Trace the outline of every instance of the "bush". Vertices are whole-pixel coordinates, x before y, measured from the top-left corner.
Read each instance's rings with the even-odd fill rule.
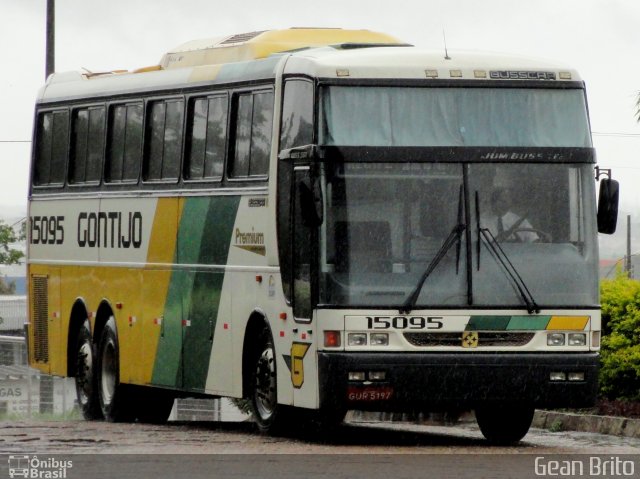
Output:
[[[610,400],[620,399],[634,401],[640,401],[640,282],[628,278],[624,273],[618,273],[614,280],[603,280],[601,284],[601,294],[603,329],[601,349],[600,394]]]

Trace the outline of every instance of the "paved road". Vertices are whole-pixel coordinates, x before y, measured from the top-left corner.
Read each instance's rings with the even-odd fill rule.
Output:
[[[588,476],[589,457],[599,455],[601,463],[609,458],[633,461],[635,478],[640,472],[640,439],[624,438],[596,434],[565,432],[554,433],[533,428],[522,443],[508,448],[487,446],[475,424],[465,424],[453,427],[414,425],[410,424],[353,422],[343,426],[330,439],[318,440],[306,437],[270,437],[257,434],[251,423],[171,423],[160,426],[137,424],[114,424],[76,420],[62,422],[26,421],[0,422],[0,455],[37,455],[41,459],[70,457],[76,467],[69,470],[66,477],[136,477],[235,478],[254,477],[267,478],[366,477],[370,479],[382,478],[445,477],[465,478],[536,477],[536,458],[545,457],[538,461],[538,472],[548,472],[552,469],[543,469],[547,460],[567,461],[577,457],[584,462],[583,476]],[[9,476],[1,472],[7,462],[0,456],[0,479]],[[608,475],[598,474],[599,477],[626,477],[622,474]]]

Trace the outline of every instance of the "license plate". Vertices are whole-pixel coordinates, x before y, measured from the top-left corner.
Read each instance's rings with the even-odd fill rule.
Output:
[[[393,392],[393,388],[389,386],[365,387],[361,387],[349,386],[347,392],[348,400],[357,402],[364,401],[385,401],[391,399]]]

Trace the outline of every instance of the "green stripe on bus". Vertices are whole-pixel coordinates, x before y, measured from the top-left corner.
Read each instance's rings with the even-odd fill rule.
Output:
[[[545,330],[552,316],[526,316],[472,316],[469,321],[465,329],[468,331],[494,331],[517,330]]]
[[[153,374],[153,384],[199,391],[204,391],[218,313],[224,272],[181,270],[173,270],[165,308],[164,333],[160,339]],[[226,265],[234,225],[240,200],[240,196],[223,196],[219,197],[199,197],[186,199],[179,225],[175,262],[184,265]]]
[[[512,316],[507,328],[507,330],[545,330],[552,316]]]
[[[472,316],[469,321],[465,329],[468,331],[478,331],[482,330],[486,331],[495,330],[505,331],[510,320],[510,316]]]

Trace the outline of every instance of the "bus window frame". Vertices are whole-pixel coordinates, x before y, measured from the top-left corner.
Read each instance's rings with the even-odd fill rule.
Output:
[[[187,99],[185,95],[175,94],[167,94],[169,95],[148,96],[142,97],[144,105],[143,110],[143,126],[142,155],[139,176],[139,184],[146,185],[156,185],[160,184],[173,185],[179,184],[183,178],[183,169],[185,154],[186,133],[187,113]],[[148,166],[151,131],[151,110],[154,104],[159,103],[164,103],[165,107],[170,101],[182,101],[182,113],[183,111],[180,140],[181,140],[177,178],[163,179],[145,179],[145,173]],[[165,116],[164,130],[166,133],[166,111]],[[164,165],[164,146],[163,149],[163,162],[161,166]]]
[[[219,185],[225,179],[228,167],[227,163],[230,155],[230,146],[232,107],[231,92],[227,89],[216,89],[194,93],[186,96],[186,109],[183,152],[181,175],[181,181],[187,189],[190,185],[214,184]],[[191,152],[191,147],[192,141],[189,135],[193,129],[194,117],[193,113],[194,109],[194,105],[197,100],[204,99],[208,101],[216,98],[226,98],[226,105],[227,111],[224,153],[222,168],[222,174],[219,176],[206,177],[195,179],[190,179],[187,171],[191,164],[187,160]]]
[[[102,178],[102,183],[105,187],[110,189],[120,187],[125,189],[132,186],[141,184],[142,170],[142,166],[144,158],[146,118],[146,97],[139,96],[128,98],[120,98],[107,102],[107,110],[105,144],[105,154],[103,163]],[[140,147],[140,159],[138,169],[137,179],[133,180],[125,180],[121,179],[116,181],[107,181],[107,174],[108,156],[111,149],[111,134],[113,127],[112,121],[111,121],[114,109],[119,106],[128,106],[130,105],[142,105],[142,139]]]
[[[269,170],[271,161],[278,161],[272,158],[273,140],[279,142],[279,133],[274,137],[273,130],[276,123],[275,110],[276,101],[278,101],[275,96],[275,86],[272,84],[259,84],[259,85],[237,88],[230,91],[229,117],[227,140],[227,155],[224,170],[224,180],[229,183],[235,186],[239,183],[254,183],[265,182],[269,180]],[[271,142],[269,149],[267,171],[266,175],[230,176],[230,163],[235,160],[237,131],[238,121],[238,105],[240,96],[246,94],[254,95],[270,91],[274,97],[273,106],[271,114],[272,119],[271,132],[270,136]],[[253,118],[253,102],[252,104],[252,120]]]
[[[107,143],[108,136],[107,134],[109,110],[107,102],[93,102],[74,105],[70,108],[70,125],[69,148],[68,158],[66,172],[66,186],[73,190],[84,189],[93,189],[100,188],[105,182],[105,174]],[[104,109],[103,128],[103,139],[101,160],[100,167],[100,179],[97,181],[86,181],[78,183],[71,182],[70,178],[71,174],[71,164],[75,159],[76,150],[75,149],[75,126],[74,121],[79,111],[85,110],[90,112],[93,109],[102,107]],[[89,113],[87,135],[89,138],[90,120],[90,115]],[[85,178],[86,176],[86,164],[85,166]]]
[[[71,115],[72,106],[63,104],[56,106],[46,106],[43,108],[36,107],[35,115],[36,119],[33,135],[33,141],[35,146],[32,150],[31,169],[29,181],[32,191],[60,190],[64,190],[69,182],[67,176],[69,169],[69,159],[71,143]],[[35,179],[36,163],[38,158],[39,146],[39,136],[40,118],[48,113],[54,114],[57,112],[66,112],[68,116],[67,121],[67,153],[64,163],[65,173],[63,176],[63,181],[59,183],[54,183],[48,182],[45,184],[36,184]],[[51,166],[51,160],[50,158],[49,169]],[[53,129],[52,131],[52,142],[53,140]],[[53,142],[50,148],[53,149]]]

